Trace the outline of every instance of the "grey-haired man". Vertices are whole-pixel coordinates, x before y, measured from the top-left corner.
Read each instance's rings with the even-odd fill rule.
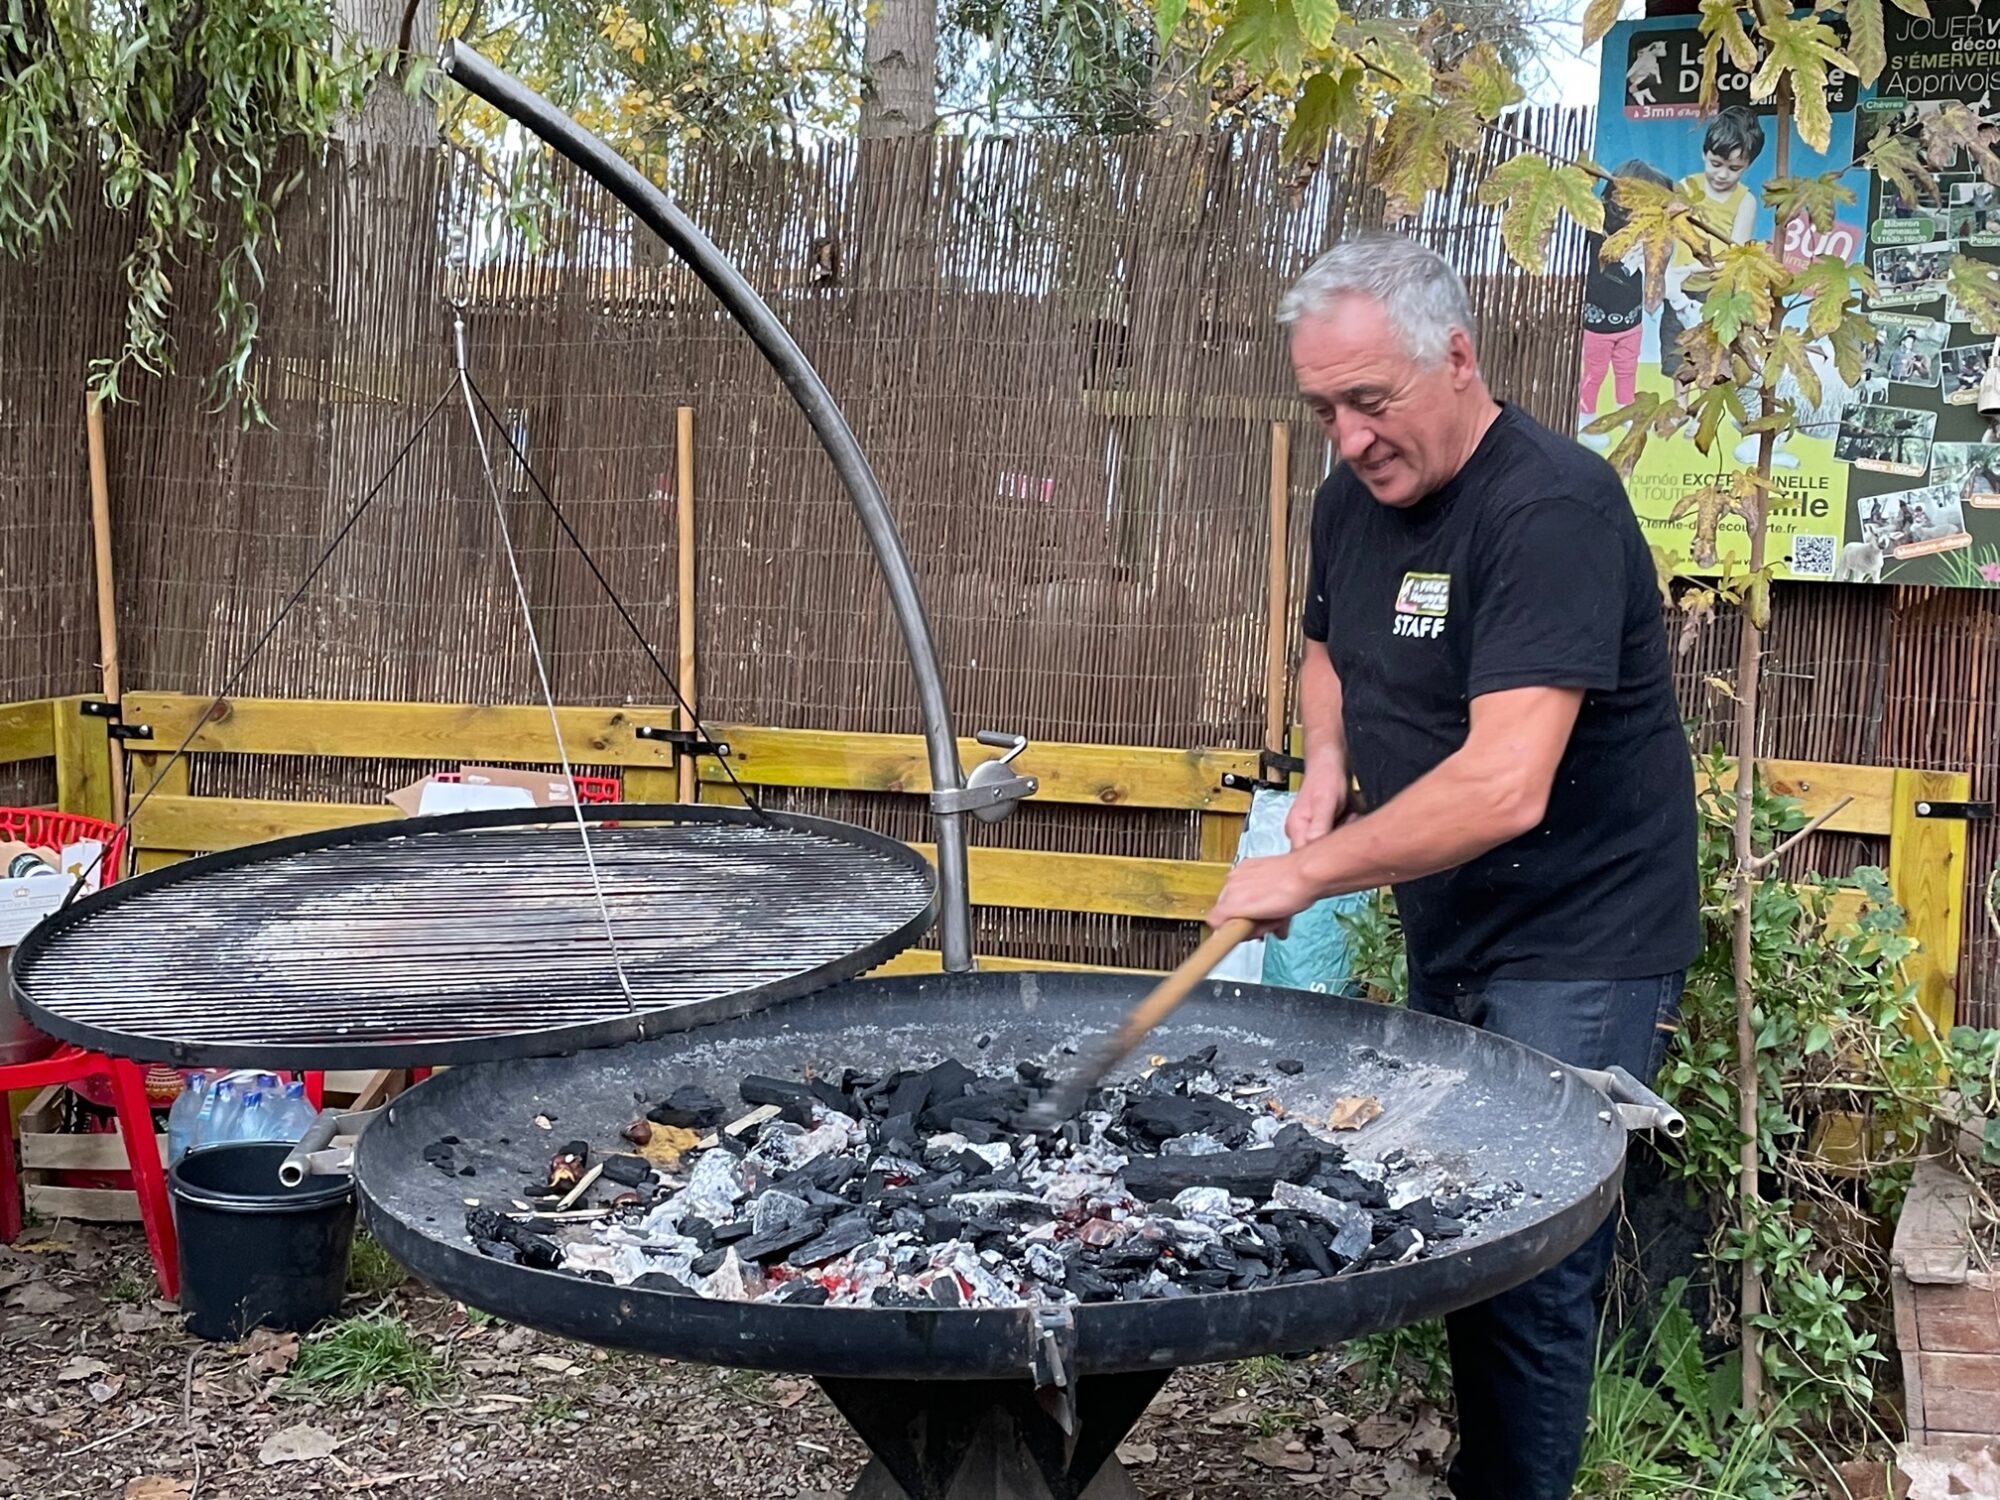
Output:
[[[1617,476],[1600,458],[1491,396],[1478,366],[1472,318],[1461,282],[1437,254],[1402,238],[1373,236],[1336,246],[1307,271],[1284,304],[1297,383],[1343,460],[1316,497],[1300,691],[1307,769],[1288,826],[1292,852],[1239,864],[1209,918],[1249,917],[1274,928],[1323,897],[1392,884],[1408,938],[1412,1006],[1510,1036],[1580,1067],[1621,1064],[1645,1080],[1657,1071],[1677,1014],[1685,971],[1701,948],[1692,767],[1674,698],[1651,555]],[[1448,1319],[1461,1445],[1449,1479],[1459,1500],[1568,1500],[1585,1426],[1597,1311],[1615,1232],[1610,1222],[1580,1250],[1526,1285]],[[1373,811],[1345,819],[1350,774]]]

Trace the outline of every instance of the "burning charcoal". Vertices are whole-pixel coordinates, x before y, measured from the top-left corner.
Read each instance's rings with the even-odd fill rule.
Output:
[[[1337,1268],[1326,1245],[1301,1216],[1287,1213],[1275,1220],[1284,1246],[1288,1262],[1295,1267],[1309,1268],[1321,1278],[1335,1276]]]
[[[476,1242],[491,1242],[506,1246],[515,1252],[521,1264],[540,1269],[553,1269],[558,1265],[560,1257],[555,1245],[521,1225],[489,1209],[473,1208],[466,1212],[465,1224],[468,1235]]]
[[[647,1112],[647,1119],[656,1124],[678,1128],[704,1130],[713,1129],[726,1121],[727,1106],[708,1089],[695,1085],[685,1085],[676,1089],[662,1102]]]
[[[1064,1257],[1051,1245],[1038,1241],[1028,1243],[1023,1250],[1022,1259],[1028,1270],[1039,1279],[1051,1285],[1062,1285],[1067,1275],[1068,1264]]]
[[[1155,1143],[1183,1136],[1208,1134],[1230,1147],[1240,1145],[1249,1135],[1253,1118],[1245,1111],[1223,1100],[1206,1097],[1187,1098],[1176,1095],[1149,1095],[1132,1100],[1123,1111],[1120,1122],[1138,1138]]]
[[[654,1271],[644,1273],[634,1279],[629,1285],[636,1288],[673,1294],[686,1295],[692,1290],[679,1279],[667,1273]]]
[[[752,1224],[755,1235],[763,1236],[801,1222],[820,1223],[824,1218],[802,1199],[788,1192],[774,1189],[764,1193],[755,1202],[752,1212]]]
[[[1303,1148],[1280,1148],[1275,1146],[1199,1156],[1167,1158],[1134,1158],[1120,1172],[1125,1186],[1134,1197],[1146,1202],[1166,1201],[1190,1187],[1212,1186],[1225,1189],[1232,1197],[1268,1198],[1277,1181],[1301,1182],[1312,1176],[1320,1163],[1317,1155]]]
[[[958,1117],[948,1122],[949,1130],[974,1146],[990,1145],[1000,1138],[1001,1132],[997,1127],[978,1120]]]
[[[823,1306],[830,1300],[830,1294],[827,1288],[811,1281],[800,1281],[789,1284],[780,1295],[779,1300],[783,1305],[810,1306]]]
[[[1277,1060],[1274,1065],[1276,1071],[1285,1076],[1297,1076],[1304,1071],[1304,1063],[1298,1059],[1286,1058]]]
[[[616,1154],[602,1158],[602,1175],[605,1180],[622,1186],[633,1187],[650,1182],[652,1178],[651,1165],[639,1156]]]
[[[1217,1087],[1213,1066],[1218,1048],[1211,1045],[1179,1061],[1162,1064],[1156,1068],[1147,1082],[1149,1089],[1162,1093],[1195,1090],[1211,1091]]]
[[[947,1274],[936,1277],[931,1286],[931,1300],[940,1306],[950,1308],[962,1305],[962,1292],[955,1278]]]
[[[652,1125],[642,1117],[631,1122],[621,1132],[622,1138],[631,1144],[641,1146],[647,1144],[652,1138]]]
[[[727,1247],[716,1247],[694,1260],[690,1268],[691,1272],[699,1277],[706,1278],[720,1269],[730,1252]]]
[[[892,1285],[885,1284],[875,1288],[871,1299],[878,1308],[925,1308],[933,1305],[928,1298],[915,1295]]]
[[[967,1175],[960,1170],[946,1173],[920,1185],[913,1191],[913,1204],[920,1208],[934,1208],[947,1202],[967,1183]]]
[[[925,1222],[925,1212],[914,1207],[906,1207],[893,1210],[888,1218],[888,1231],[919,1237],[923,1234]]]
[[[1070,1262],[1064,1282],[1064,1288],[1086,1303],[1114,1300],[1120,1295],[1118,1285],[1078,1260]]]
[[[566,1190],[574,1187],[581,1178],[587,1166],[589,1151],[588,1143],[577,1139],[568,1143],[551,1159],[547,1184],[551,1188]]]

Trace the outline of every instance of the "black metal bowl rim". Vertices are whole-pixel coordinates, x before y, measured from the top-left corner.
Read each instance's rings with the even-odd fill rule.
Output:
[[[488,809],[341,826],[200,855],[107,885],[41,920],[14,949],[7,963],[7,989],[24,1016],[36,1027],[58,1039],[135,1060],[189,1066],[273,1066],[293,1068],[369,1068],[493,1062],[619,1045],[743,1015],[865,974],[911,946],[936,920],[938,905],[936,872],[922,854],[906,843],[856,825],[814,815],[707,804],[609,803],[570,808]],[[116,906],[166,887],[215,873],[332,847],[383,843],[468,830],[573,826],[578,813],[589,823],[718,824],[769,826],[836,839],[886,856],[923,882],[928,896],[921,908],[896,928],[847,954],[769,984],[697,1001],[553,1028],[438,1040],[267,1045],[238,1043],[186,1045],[167,1038],[111,1030],[75,1021],[39,1004],[23,980],[50,944],[69,930]]]

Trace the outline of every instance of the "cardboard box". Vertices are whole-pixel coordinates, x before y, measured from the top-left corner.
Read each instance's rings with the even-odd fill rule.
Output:
[[[559,773],[528,771],[503,767],[464,765],[454,777],[430,776],[388,794],[387,800],[409,817],[494,808],[569,807],[574,804],[569,781]]]

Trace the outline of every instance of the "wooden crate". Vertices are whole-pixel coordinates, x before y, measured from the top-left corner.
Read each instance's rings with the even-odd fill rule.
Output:
[[[1919,1164],[1899,1222],[1892,1253],[1892,1294],[1905,1382],[1909,1438],[1913,1444],[1957,1448],[2000,1440],[2000,1277],[1973,1264],[1970,1225],[1970,1186],[1950,1167],[1927,1162]]]
[[[21,1113],[17,1124],[25,1206],[43,1221],[140,1222],[137,1193],[125,1188],[72,1186],[56,1180],[59,1173],[125,1173],[128,1167],[122,1135],[116,1131],[101,1133],[61,1133],[60,1089],[52,1086],[38,1093]],[[390,1070],[328,1072],[324,1096],[327,1104],[363,1108],[401,1091],[408,1075]],[[155,1137],[164,1164],[168,1143],[163,1133]]]

